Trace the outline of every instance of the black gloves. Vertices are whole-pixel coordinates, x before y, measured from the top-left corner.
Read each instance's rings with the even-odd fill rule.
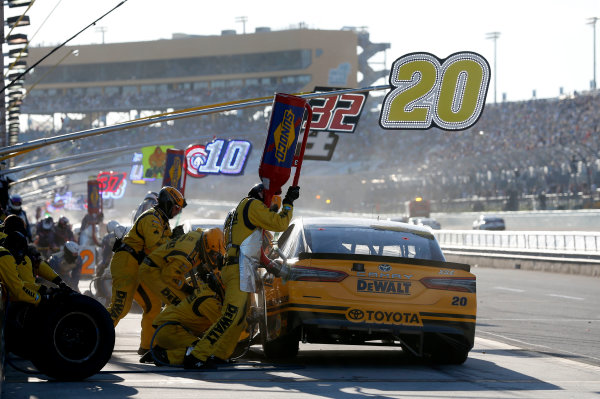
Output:
[[[183,225],[177,225],[173,230],[171,235],[171,239],[173,240],[177,239],[183,235],[184,235]]]
[[[191,285],[184,283],[182,286],[181,290],[188,296],[194,294],[194,287],[191,286]]]
[[[285,204],[293,205],[294,201],[299,198],[299,190],[300,190],[299,186],[290,186],[288,189],[284,199],[283,199],[282,203]]]

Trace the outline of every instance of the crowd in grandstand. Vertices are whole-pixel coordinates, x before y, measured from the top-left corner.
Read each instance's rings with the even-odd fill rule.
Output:
[[[183,88],[167,90],[166,86],[147,86],[148,90],[132,91],[124,90],[119,92],[105,93],[73,90],[66,95],[58,92],[49,93],[47,92],[37,93],[34,90],[33,95],[27,97],[22,109],[24,113],[70,112],[111,111],[124,111],[146,109],[160,109],[173,108],[178,109],[188,107],[213,104],[243,99],[272,96],[275,91],[291,93],[297,90],[299,84],[281,84],[277,86],[268,84],[262,84],[254,86],[231,86],[220,89],[201,88],[187,89]]]
[[[594,92],[561,98],[487,104],[479,121],[472,128],[457,132],[445,132],[435,128],[424,131],[406,131],[384,130],[379,125],[377,108],[382,98],[371,96],[354,135],[341,134],[330,165],[323,161],[311,161],[304,166],[305,183],[327,188],[327,194],[341,210],[379,207],[389,209],[417,194],[439,201],[478,197],[483,198],[548,194],[598,195],[597,188],[600,183],[600,165],[598,141],[593,138],[598,134],[600,95]],[[149,126],[61,144],[53,151],[68,154],[75,150],[81,153],[129,145],[136,142],[150,142],[174,138],[190,137],[190,143],[210,141],[212,137],[227,138],[243,138],[253,142],[254,151],[251,155],[256,163],[262,152],[269,114],[261,112],[264,108],[247,108],[232,114],[218,114],[182,119],[156,126]],[[77,103],[89,112],[113,109],[179,109],[215,103],[267,96],[275,92],[298,92],[300,87],[253,87],[207,91],[141,93],[134,95],[80,97],[58,96],[43,100],[45,105],[27,98],[23,106],[24,111],[53,106],[55,110]],[[91,128],[85,121],[67,120],[60,131],[33,130],[22,136],[28,140]],[[357,197],[350,199],[346,194],[347,183],[357,188]],[[132,158],[129,153],[122,156],[125,162]],[[322,180],[337,174],[337,179]],[[246,172],[255,177],[253,170]],[[211,195],[221,195],[212,190]]]

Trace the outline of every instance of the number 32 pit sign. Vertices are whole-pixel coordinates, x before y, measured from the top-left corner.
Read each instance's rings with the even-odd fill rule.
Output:
[[[434,127],[449,131],[465,130],[475,124],[483,112],[490,79],[490,68],[486,59],[477,53],[465,51],[452,54],[447,59],[440,59],[430,53],[422,52],[407,54],[394,61],[389,78],[390,90],[384,98],[379,117],[379,125],[385,129],[396,129],[424,130]],[[341,133],[354,133],[367,99],[368,90],[340,95],[313,98],[309,101],[313,111],[313,117],[304,159],[330,161]],[[325,93],[339,89],[319,87],[313,91]]]
[[[390,75],[389,82],[393,88],[384,98],[380,115],[380,126],[385,129],[428,129],[434,126],[444,130],[464,130],[474,125],[482,114],[490,79],[490,68],[486,59],[475,52],[457,52],[442,60],[429,53],[420,52],[407,54],[394,61]]]

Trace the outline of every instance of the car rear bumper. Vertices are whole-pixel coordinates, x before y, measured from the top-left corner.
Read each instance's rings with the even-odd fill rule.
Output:
[[[453,336],[459,336],[469,349],[473,347],[476,322],[476,315],[417,312],[367,311],[355,308],[338,306],[320,306],[300,304],[289,304],[281,311],[287,315],[280,315],[288,321],[288,328],[301,328],[314,333],[319,331],[324,334],[313,334],[313,336],[334,335],[360,335],[364,340],[373,339],[381,339],[385,336],[390,337],[401,337],[405,335],[421,335],[429,333]]]

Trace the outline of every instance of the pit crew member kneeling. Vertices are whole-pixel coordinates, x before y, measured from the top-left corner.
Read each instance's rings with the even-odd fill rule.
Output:
[[[214,272],[211,276],[205,275],[193,293],[176,305],[167,305],[154,320],[154,327],[157,329],[153,343],[154,347],[140,359],[141,363],[153,362],[157,365],[163,365],[182,366],[187,347],[195,345],[208,328],[220,318],[223,290],[220,279]]]

